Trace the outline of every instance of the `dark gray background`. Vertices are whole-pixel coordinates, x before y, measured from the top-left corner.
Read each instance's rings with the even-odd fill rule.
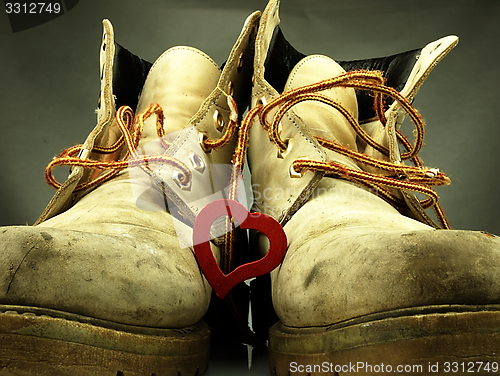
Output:
[[[0,140],[0,225],[33,223],[54,193],[45,183],[43,173],[46,164],[64,148],[83,141],[95,124],[95,110],[99,89],[99,50],[102,32],[101,20],[108,17],[114,25],[116,40],[137,55],[152,62],[167,48],[177,45],[194,46],[209,54],[219,64],[224,62],[248,14],[266,6],[266,0],[142,0],[83,0],[67,14],[43,25],[13,34],[6,15],[0,15]],[[347,60],[388,55],[420,47],[443,36],[457,34],[461,42],[436,68],[421,89],[414,104],[420,110],[427,122],[425,144],[421,156],[430,167],[439,167],[451,177],[453,185],[438,190],[443,207],[453,228],[483,230],[500,235],[498,145],[500,138],[500,124],[498,120],[500,71],[498,64],[500,33],[500,1],[430,0],[411,1],[391,0],[355,0],[345,1],[323,0],[283,0],[281,7],[282,28],[288,40],[300,51],[307,54],[321,53],[339,60]],[[220,375],[229,369],[227,363],[215,363],[208,374]],[[266,360],[262,359],[249,374],[266,374]],[[242,358],[231,372],[245,369],[246,363]]]
[[[98,52],[102,33],[101,20],[108,17],[113,23],[117,42],[151,63],[167,48],[177,45],[192,45],[209,54],[219,64],[223,63],[248,14],[267,5],[265,0],[185,0],[181,1],[161,0],[134,1],[130,0],[97,1],[87,0],[81,2],[67,14],[43,25],[12,34],[6,15],[0,16],[0,106],[1,112],[0,225],[33,223],[53,194],[52,189],[45,184],[43,174],[45,165],[64,148],[83,141],[95,124],[95,110],[99,89]],[[339,60],[345,60],[388,55],[422,46],[443,36],[457,34],[461,42],[437,67],[420,90],[415,103],[427,122],[425,146],[420,155],[430,167],[439,167],[451,177],[453,185],[439,189],[442,205],[453,228],[478,229],[500,234],[498,186],[500,182],[497,147],[500,136],[500,128],[497,116],[500,70],[498,63],[500,31],[500,1],[433,0],[409,1],[394,0],[308,1],[284,0],[281,6],[282,27],[287,38],[298,50],[306,54],[321,53]]]

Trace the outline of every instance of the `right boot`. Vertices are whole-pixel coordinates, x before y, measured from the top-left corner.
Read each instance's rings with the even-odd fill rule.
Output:
[[[339,63],[324,55],[303,56],[284,41],[279,28],[279,0],[271,0],[262,15],[256,42],[252,107],[240,129],[247,130],[248,160],[254,191],[254,211],[271,215],[282,225],[288,240],[287,252],[280,266],[271,272],[271,299],[279,321],[269,329],[270,372],[275,376],[300,375],[304,376],[395,373],[456,374],[497,372],[500,358],[500,237],[485,232],[436,229],[422,211],[432,200],[419,202],[410,190],[438,199],[429,185],[446,184],[448,179],[437,170],[425,168],[416,155],[422,144],[423,122],[410,103],[432,69],[458,42],[455,36],[446,37],[413,51],[385,58]],[[415,146],[397,132],[407,112],[415,123]],[[253,249],[260,256],[266,253],[270,242],[265,236],[256,234]],[[385,93],[396,100],[385,108],[377,93]],[[436,216],[445,228],[447,224],[436,204]],[[369,95],[361,99],[354,89],[369,90]],[[377,173],[369,173],[368,167],[377,167]],[[415,167],[405,164],[411,157]]]
[[[59,189],[34,226],[0,227],[0,374],[27,375],[201,375],[208,367],[210,327],[202,320],[209,306],[212,290],[200,270],[189,242],[192,237],[192,221],[206,202],[215,198],[226,185],[224,168],[218,170],[217,165],[229,165],[234,149],[230,127],[235,127],[236,107],[242,113],[248,100],[252,73],[253,42],[260,13],[255,11],[247,20],[222,70],[209,56],[194,48],[178,47],[167,50],[153,65],[137,57],[115,43],[111,23],[104,19],[104,36],[101,48],[101,89],[98,111],[98,123],[83,145],[69,149],[52,162],[46,173],[49,182]],[[51,169],[59,163],[73,165],[68,179],[61,185],[54,181]],[[126,142],[120,137],[124,125],[132,126],[132,109],[120,106],[128,106],[136,110],[136,122]],[[210,243],[216,259],[220,259],[219,242],[215,239]],[[186,167],[190,171],[178,172],[176,166]],[[126,164],[135,159],[143,165]],[[215,147],[209,142],[222,139]],[[127,148],[135,143],[136,151]],[[165,117],[163,134],[162,113]]]

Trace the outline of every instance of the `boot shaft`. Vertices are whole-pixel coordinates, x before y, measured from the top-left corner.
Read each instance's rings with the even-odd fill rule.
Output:
[[[262,126],[256,120],[250,131],[250,144],[259,144],[259,151],[249,149],[249,163],[253,177],[252,182],[255,194],[255,210],[271,214],[284,225],[291,217],[311,196],[319,183],[329,185],[324,179],[325,171],[306,169],[297,172],[292,165],[299,159],[304,166],[307,160],[324,165],[334,163],[337,172],[327,172],[348,180],[357,174],[371,173],[380,176],[394,175],[405,158],[416,154],[422,145],[422,139],[417,137],[413,146],[408,142],[410,152],[400,152],[399,147],[401,136],[399,129],[418,89],[438,62],[456,45],[458,38],[450,36],[429,44],[425,48],[383,58],[336,62],[324,56],[305,56],[296,50],[287,42],[279,28],[278,1],[271,1],[263,14],[256,43],[254,86],[252,97],[253,106],[269,102],[291,89],[315,83],[336,76],[341,77],[345,69],[355,76],[359,69],[382,69],[380,80],[384,79],[386,87],[380,86],[380,90],[385,90],[400,98],[394,102],[390,97],[374,116],[373,108],[377,101],[373,93],[364,89],[340,97],[332,94],[331,90],[317,91],[313,94],[325,95],[337,102],[328,106],[318,103],[319,99],[307,100],[291,106],[281,122],[279,134],[286,144],[286,153],[275,152],[280,140],[274,142],[273,132],[267,129],[278,107],[270,114]],[[362,189],[378,194],[409,216],[435,227],[439,227],[425,212],[415,195],[404,189],[390,187],[381,191],[371,184],[363,184]],[[394,164],[394,170],[386,172],[363,162],[364,156],[354,158],[348,153],[337,154],[338,146]],[[448,225],[437,205],[436,210],[443,227]],[[411,118],[423,125],[417,112],[412,109]],[[445,175],[439,175],[440,184],[448,184]],[[362,71],[355,80],[372,80],[376,78],[362,78]],[[339,116],[338,105],[346,111]],[[357,88],[369,87],[350,82]],[[346,89],[334,88],[341,93],[347,93]],[[394,187],[403,186],[392,180]],[[440,174],[436,169],[428,175]],[[329,142],[334,144],[335,148],[327,146]],[[353,130],[354,122],[359,129]]]

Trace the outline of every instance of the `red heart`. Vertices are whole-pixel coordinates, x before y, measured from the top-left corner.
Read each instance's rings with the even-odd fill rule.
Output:
[[[259,276],[269,273],[282,262],[287,248],[287,240],[286,235],[281,226],[273,217],[260,213],[249,213],[243,205],[233,200],[217,200],[205,206],[200,212],[196,218],[193,229],[193,240],[195,255],[205,276],[219,298],[223,299],[232,288],[237,284],[250,278]],[[237,221],[242,229],[255,229],[269,238],[270,246],[266,255],[259,260],[242,265],[226,275],[221,270],[215,259],[210,247],[210,230],[213,223],[217,218],[228,214]]]

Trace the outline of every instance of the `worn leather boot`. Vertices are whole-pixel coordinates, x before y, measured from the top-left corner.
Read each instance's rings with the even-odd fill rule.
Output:
[[[338,63],[326,56],[304,56],[287,43],[279,28],[278,1],[272,0],[262,15],[256,42],[248,158],[255,198],[253,210],[271,215],[281,223],[288,237],[288,249],[282,264],[271,275],[273,305],[279,320],[269,331],[270,370],[273,375],[334,375],[354,372],[368,374],[418,372],[424,374],[454,372],[458,373],[497,371],[500,353],[500,237],[483,232],[438,229],[423,208],[434,206],[441,227],[448,227],[430,185],[448,184],[448,178],[436,169],[426,168],[416,154],[421,145],[422,120],[410,104],[419,87],[439,60],[458,42],[455,36],[446,37],[417,50],[385,58]],[[415,122],[417,139],[412,145],[398,129],[406,113]],[[257,248],[261,254],[267,250],[268,240],[260,235]],[[430,197],[420,202],[412,191]]]
[[[250,15],[222,70],[209,56],[194,48],[178,47],[167,50],[153,65],[137,57],[114,42],[113,30],[109,21],[104,20],[104,36],[101,48],[101,89],[97,125],[83,145],[69,149],[49,164],[46,177],[58,190],[35,226],[14,226],[0,228],[0,374],[25,375],[199,375],[207,369],[210,329],[203,319],[209,305],[212,290],[200,270],[192,251],[192,222],[205,203],[222,196],[229,181],[227,168],[234,150],[233,139],[238,112],[243,112],[250,96],[253,44],[260,12]],[[59,163],[73,166],[69,178],[61,185],[56,182],[51,171]],[[214,234],[212,249],[216,258],[220,258],[218,234]]]

